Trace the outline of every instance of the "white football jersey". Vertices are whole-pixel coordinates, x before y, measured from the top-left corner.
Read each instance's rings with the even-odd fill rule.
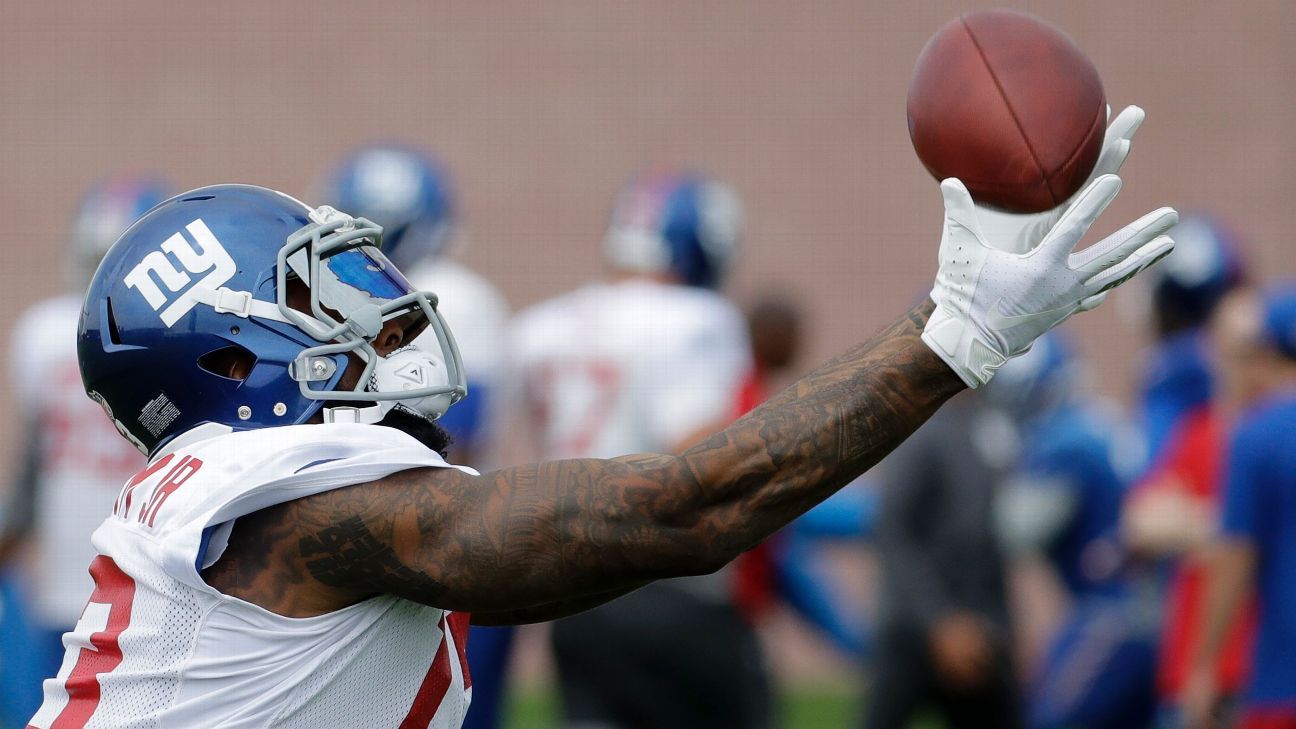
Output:
[[[10,342],[10,372],[14,391],[38,459],[35,479],[34,563],[31,570],[35,618],[46,628],[63,632],[75,624],[93,586],[85,568],[95,554],[89,537],[109,510],[121,484],[146,463],[143,455],[117,432],[97,404],[85,394],[78,368],[76,334],[82,300],[70,294],[41,301],[22,314]]]
[[[222,555],[236,518],[276,504],[376,479],[414,467],[449,467],[440,456],[400,431],[377,425],[331,424],[294,426],[232,433],[222,426],[201,426],[175,440],[120,489],[110,515],[93,534],[95,588],[74,631],[64,636],[65,657],[58,677],[44,682],[44,703],[30,725],[42,729],[54,727],[408,727],[459,728],[472,694],[464,656],[468,616],[382,595],[323,616],[288,619],[208,587],[199,573]]]
[[[744,317],[728,300],[709,290],[630,278],[621,282],[593,284],[532,307],[519,315],[510,332],[510,354],[534,430],[540,434],[544,458],[609,457],[642,452],[668,452],[697,431],[736,417],[741,388],[753,365]]]

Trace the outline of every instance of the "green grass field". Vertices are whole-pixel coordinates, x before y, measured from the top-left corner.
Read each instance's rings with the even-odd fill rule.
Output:
[[[797,689],[781,696],[779,729],[856,729],[859,725],[859,701],[857,695],[845,688],[827,689]],[[554,729],[559,726],[557,696],[551,691],[533,689],[515,694],[508,701],[505,729]],[[927,720],[915,723],[911,729],[940,729],[940,723]]]

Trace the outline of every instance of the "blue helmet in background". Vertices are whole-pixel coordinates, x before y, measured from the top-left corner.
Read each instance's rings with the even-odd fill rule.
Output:
[[[987,390],[991,402],[1023,421],[1045,413],[1070,399],[1080,380],[1080,364],[1072,344],[1066,336],[1057,330],[1052,330],[1037,339],[1026,353],[1008,360],[996,373]]]
[[[1244,270],[1236,236],[1215,218],[1200,214],[1183,215],[1170,233],[1176,241],[1175,250],[1149,272],[1155,302],[1158,309],[1171,314],[1192,326],[1204,324],[1226,293],[1243,282]]]
[[[442,254],[450,242],[455,216],[453,194],[448,173],[426,154],[411,147],[393,144],[364,146],[353,152],[326,176],[320,196],[328,205],[374,222],[384,229],[383,253],[399,267],[408,267],[422,259]]]
[[[687,285],[714,289],[721,284],[734,258],[741,233],[742,209],[736,194],[727,186],[694,173],[654,171],[636,177],[621,191],[616,200],[605,242],[605,253],[610,263],[619,269],[649,273],[670,273]]]
[[[376,422],[397,403],[433,418],[466,393],[459,354],[430,293],[415,291],[379,249],[382,229],[364,218],[354,218],[328,207],[312,208],[282,193],[250,185],[217,185],[187,192],[154,207],[121,236],[100,265],[85,299],[78,334],[78,351],[84,388],[104,408],[121,433],[148,455],[182,432],[210,423],[237,430],[304,423],[324,407],[326,421]],[[373,344],[387,322],[398,319],[410,342],[425,326],[435,331],[441,352],[424,354],[409,346],[380,358]],[[364,367],[353,388],[342,388],[343,375],[353,367]],[[235,359],[247,365],[246,376],[236,380],[227,364]]]
[[[139,174],[119,174],[99,181],[90,188],[82,198],[72,222],[71,239],[72,250],[71,273],[74,286],[79,290],[88,285],[100,261],[120,235],[136,220],[153,207],[169,197],[168,186],[157,177]]]
[[[1261,335],[1266,342],[1284,356],[1291,359],[1296,359],[1296,281],[1289,280],[1268,287],[1261,295],[1262,317]]]

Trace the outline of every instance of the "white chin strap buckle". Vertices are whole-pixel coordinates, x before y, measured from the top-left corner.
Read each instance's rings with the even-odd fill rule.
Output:
[[[371,391],[385,394],[443,386],[448,388],[450,384],[448,371],[442,359],[435,354],[420,350],[411,345],[377,359],[370,386]],[[446,392],[414,399],[394,401],[406,408],[431,419],[436,419],[445,413],[453,402],[453,393]]]
[[[390,403],[378,403],[361,407],[351,406],[343,406],[327,407],[323,409],[324,423],[342,423],[375,424],[382,420],[394,404]]]

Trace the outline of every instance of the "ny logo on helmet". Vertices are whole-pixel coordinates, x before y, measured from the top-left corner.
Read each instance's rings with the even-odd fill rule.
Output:
[[[162,243],[159,250],[151,252],[124,277],[123,281],[129,287],[138,291],[155,311],[161,310],[159,315],[165,326],[170,327],[198,303],[197,289],[215,290],[230,279],[236,272],[236,265],[228,253],[200,218],[184,226],[197,246],[197,249],[178,231]],[[201,280],[191,286],[192,275],[210,271]],[[178,269],[167,254],[173,256],[185,270]]]

